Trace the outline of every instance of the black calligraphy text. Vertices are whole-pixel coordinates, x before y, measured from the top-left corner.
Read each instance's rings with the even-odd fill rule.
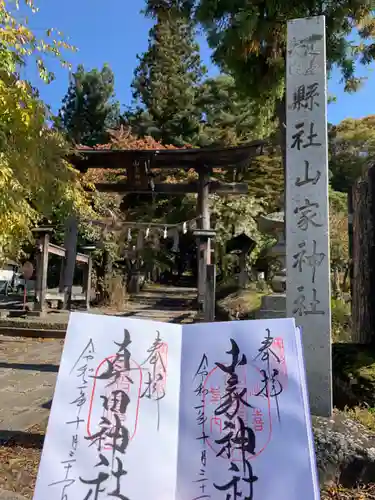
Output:
[[[232,499],[243,498],[249,500],[253,500],[254,490],[254,484],[259,478],[253,474],[253,470],[247,454],[255,455],[256,440],[254,431],[249,427],[239,415],[240,406],[248,407],[252,407],[247,401],[247,388],[238,389],[239,379],[237,368],[247,366],[247,359],[244,354],[240,355],[240,350],[236,342],[230,338],[231,348],[227,353],[231,356],[231,363],[227,365],[217,362],[216,366],[227,375],[227,379],[225,393],[220,403],[215,410],[215,416],[218,417],[224,415],[225,419],[223,429],[225,435],[214,441],[220,446],[217,456],[224,457],[229,460],[230,465],[229,470],[231,478],[228,482],[222,485],[214,484],[216,490],[226,492],[226,499]],[[233,460],[233,452],[239,449],[241,456],[242,472],[239,467]]]

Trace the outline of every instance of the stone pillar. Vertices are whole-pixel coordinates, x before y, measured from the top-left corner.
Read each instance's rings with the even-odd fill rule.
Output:
[[[241,289],[245,289],[248,283],[248,277],[246,267],[246,259],[247,253],[243,251],[239,255],[239,265],[240,269],[239,278],[239,288]]]
[[[326,54],[326,28],[324,15],[288,21],[287,37],[286,90],[287,141],[286,182],[287,295],[287,315],[295,318],[297,326],[301,327],[311,412],[315,415],[329,417],[332,413],[332,374],[331,319],[330,255],[329,234],[327,101]]]

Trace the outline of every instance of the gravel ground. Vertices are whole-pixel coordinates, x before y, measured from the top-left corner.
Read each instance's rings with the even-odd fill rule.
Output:
[[[0,489],[2,489],[18,493],[22,495],[27,499],[32,499],[45,433],[48,418],[44,422],[29,429],[27,433],[21,435],[23,436],[14,437],[7,442],[0,445]]]
[[[16,492],[23,495],[26,499],[31,500],[32,498],[43,442],[44,435],[47,423],[47,419],[41,424],[30,428],[27,435],[13,438],[7,443],[0,446],[0,489]],[[369,485],[365,488],[358,488],[349,490],[343,488],[338,485],[333,485],[326,490],[322,494],[321,500],[375,500],[375,484]]]

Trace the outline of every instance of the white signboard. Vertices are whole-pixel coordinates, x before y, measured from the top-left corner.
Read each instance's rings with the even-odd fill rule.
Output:
[[[276,491],[278,500],[300,500],[302,491],[304,500],[318,500],[319,494],[304,373],[301,340],[293,319],[247,321],[183,326],[135,319],[71,313],[35,491],[34,500],[97,500],[106,499],[137,500],[249,499],[254,500],[274,500]]]
[[[331,350],[330,274],[328,207],[328,173],[326,69],[325,20],[324,16],[304,19],[299,19],[288,22],[287,71],[287,152],[286,207],[287,275],[287,317],[295,317],[297,325],[302,327],[303,343],[305,348],[306,368],[312,414],[330,416],[332,411]]]

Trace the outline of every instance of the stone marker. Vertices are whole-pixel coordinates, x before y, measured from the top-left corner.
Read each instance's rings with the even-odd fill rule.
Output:
[[[302,327],[304,350],[311,409],[313,414],[323,416],[330,416],[332,412],[331,330],[330,291],[330,267],[328,213],[328,172],[326,62],[325,21],[323,16],[288,21],[286,80],[287,152],[286,185],[286,231],[287,253],[287,316],[296,318],[297,325]]]
[[[270,248],[267,253],[267,257],[274,258],[279,265],[279,269],[274,274],[271,284],[273,295],[263,295],[261,301],[261,307],[257,314],[257,319],[276,318],[286,317],[286,269],[285,238],[285,220],[284,211],[274,213],[259,217],[258,222],[258,226],[260,231],[273,236],[277,241],[276,245]]]

